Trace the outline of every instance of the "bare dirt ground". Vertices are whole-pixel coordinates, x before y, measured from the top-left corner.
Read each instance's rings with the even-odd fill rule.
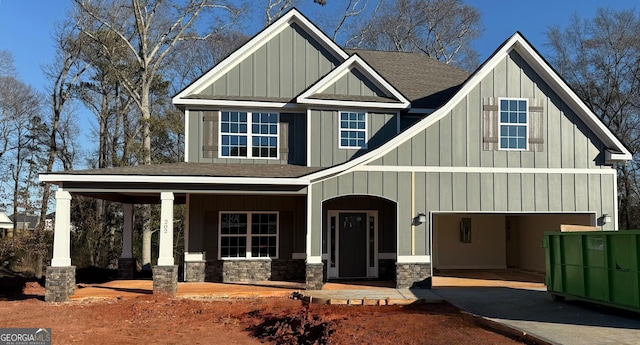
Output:
[[[75,300],[67,303],[43,303],[44,290],[37,281],[27,282],[20,294],[15,294],[0,303],[0,327],[27,327],[52,328],[53,344],[205,344],[406,344],[522,344],[517,341],[482,328],[474,318],[447,304],[427,304],[407,306],[383,306],[379,307],[306,305],[299,301],[278,297],[244,299],[204,300],[165,297],[153,295],[120,298]]]

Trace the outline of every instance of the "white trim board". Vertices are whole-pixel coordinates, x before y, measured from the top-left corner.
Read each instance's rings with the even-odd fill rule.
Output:
[[[258,178],[236,177],[213,177],[191,176],[177,176],[167,175],[160,176],[138,175],[85,175],[63,174],[42,174],[38,176],[40,182],[49,182],[53,183],[60,182],[93,182],[97,181],[143,183],[170,183],[199,184],[237,184],[260,185],[264,184],[283,185],[309,185],[309,180],[302,178]]]
[[[382,108],[405,109],[410,106],[410,101],[405,97],[382,77],[379,73],[372,68],[361,58],[356,53],[349,58],[318,81],[307,90],[297,97],[297,103],[304,104],[315,104],[341,106],[370,107]],[[328,100],[314,99],[310,97],[325,90],[354,69],[358,70],[362,73],[380,89],[389,93],[401,103],[381,102],[348,101]]]
[[[569,87],[528,43],[520,33],[515,33],[471,76],[448,102],[428,116],[376,149],[350,161],[306,176],[313,181],[319,181],[323,179],[366,163],[378,159],[432,125],[436,123],[451,112],[458,103],[463,101],[466,96],[513,50],[517,51],[530,65],[533,70],[540,75],[551,87],[552,91],[556,92],[576,113],[598,137],[608,146],[614,147],[619,153],[615,157],[619,159],[631,159],[631,154],[628,150],[604,125],[588,108]]]
[[[394,172],[428,172],[445,173],[498,173],[521,174],[581,174],[604,175],[617,175],[617,169],[587,169],[565,168],[526,168],[488,167],[436,166],[387,166],[365,165],[359,165],[343,173],[359,171]]]
[[[294,7],[277,20],[267,27],[230,55],[194,82],[178,93],[171,101],[175,104],[192,104],[190,99],[184,99],[189,95],[195,93],[199,93],[242,61],[260,48],[281,32],[295,23],[312,36],[324,47],[337,58],[343,61],[350,57],[346,52],[296,9]],[[211,100],[205,104],[212,104]]]

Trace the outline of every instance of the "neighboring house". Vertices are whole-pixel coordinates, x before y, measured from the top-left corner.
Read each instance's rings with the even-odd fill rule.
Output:
[[[177,272],[173,251],[173,203],[186,203],[185,276],[188,281],[211,280],[216,281],[305,280],[308,288],[320,288],[326,279],[393,279],[399,288],[430,281],[434,268],[501,268],[544,269],[542,231],[558,229],[561,224],[597,225],[606,230],[617,229],[616,164],[624,164],[632,155],[518,32],[508,39],[472,74],[414,53],[343,50],[296,10],[291,10],[174,97],[173,101],[185,114],[186,157],[184,163],[41,174],[40,180],[58,184],[56,230],[51,273],[68,277],[70,262],[68,242],[69,203],[72,193],[123,202],[125,219],[123,259],[130,259],[131,203],[162,203],[159,258],[153,274],[157,289],[173,290]]]
[[[9,236],[12,236],[13,223],[9,217],[7,216],[5,212],[0,212],[0,238],[5,238]]]

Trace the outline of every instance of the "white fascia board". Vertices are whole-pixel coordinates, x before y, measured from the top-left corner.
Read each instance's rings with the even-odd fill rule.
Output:
[[[259,185],[268,184],[275,185],[300,185],[304,186],[309,185],[309,180],[302,178],[259,178],[237,177],[215,177],[193,176],[154,176],[132,175],[83,175],[61,174],[43,174],[38,176],[40,182],[58,183],[61,182],[91,182],[102,181],[126,183],[169,183],[192,184],[226,184]]]
[[[622,162],[628,161],[633,159],[632,154],[628,152],[625,153],[621,152],[613,152],[609,150],[605,150],[605,162],[613,164],[613,163]]]
[[[357,101],[328,100],[318,99],[305,99],[303,100],[299,100],[299,104],[321,105],[325,106],[342,107],[352,107],[372,109],[382,108],[385,109],[405,109],[407,105],[400,103],[375,102]]]
[[[472,89],[476,87],[508,54],[515,47],[520,47],[517,52],[526,51],[536,61],[532,68],[541,75],[547,75],[551,79],[556,81],[552,88],[555,92],[566,91],[565,94],[572,94],[574,102],[587,117],[586,121],[587,125],[591,124],[601,129],[598,133],[605,136],[623,155],[631,155],[630,153],[586,106],[560,78],[526,42],[520,34],[516,33],[508,40],[483,64],[481,68],[474,73],[454,96],[445,104],[407,130],[398,135],[379,147],[357,158],[337,166],[304,176],[313,182],[348,170],[356,166],[361,165],[379,158],[410,139],[415,135],[436,123],[452,111],[454,107],[466,97]]]
[[[324,77],[318,81],[308,89],[297,97],[297,103],[307,104],[347,105],[345,103],[362,103],[371,107],[373,103],[375,107],[379,107],[383,104],[395,109],[407,109],[410,105],[409,100],[390,84],[376,71],[372,68],[356,54],[354,54]],[[383,90],[388,92],[401,103],[385,103],[367,102],[347,101],[328,101],[309,98],[315,94],[323,91],[328,87],[354,69],[358,70],[361,72],[378,87]],[[337,103],[331,104],[331,102]]]
[[[317,27],[301,14],[295,7],[256,35],[241,47],[230,55],[176,95],[172,100],[174,104],[184,104],[184,97],[194,93],[198,93],[238,64],[292,24],[296,23],[317,39],[321,45],[337,56],[343,59],[347,59],[349,55]]]
[[[252,101],[221,100],[197,99],[183,99],[178,103],[173,103],[182,105],[203,106],[233,107],[247,107],[270,108],[290,108],[298,106],[295,103],[285,102]]]
[[[552,68],[528,43],[523,37],[517,33],[513,35],[515,39],[514,44],[508,45],[513,47],[546,82],[551,85],[553,90],[567,103],[570,104],[577,114],[594,133],[609,146],[615,148],[628,158],[622,160],[627,160],[631,159],[631,153],[615,136],[604,124]]]

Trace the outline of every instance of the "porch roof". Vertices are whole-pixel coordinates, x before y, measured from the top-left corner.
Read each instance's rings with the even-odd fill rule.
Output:
[[[87,177],[95,176],[97,181],[103,181],[105,176],[118,176],[139,177],[139,182],[146,182],[144,178],[161,177],[212,177],[280,178],[298,178],[323,169],[319,167],[310,167],[286,164],[257,164],[199,163],[178,162],[180,163],[170,163],[108,168],[80,170],[73,170],[40,174],[40,181],[47,182],[76,181],[88,181]]]

